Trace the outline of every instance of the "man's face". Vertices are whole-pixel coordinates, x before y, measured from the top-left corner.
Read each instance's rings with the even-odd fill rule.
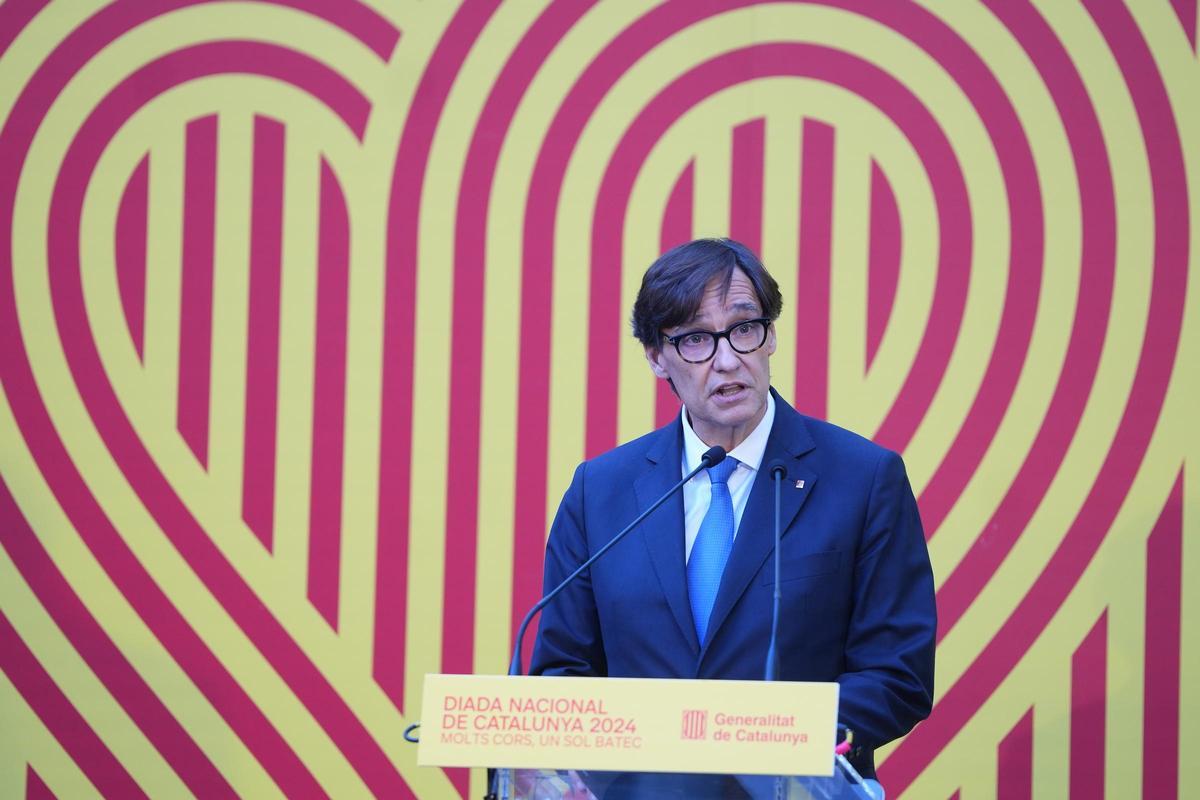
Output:
[[[647,347],[645,351],[652,370],[658,378],[670,379],[688,411],[693,430],[708,446],[720,445],[730,450],[744,440],[763,417],[770,383],[769,358],[777,348],[773,324],[763,346],[748,354],[737,353],[726,338],[719,339],[715,356],[705,362],[696,364],[683,361],[674,346],[664,340],[659,348]],[[735,269],[727,293],[722,295],[721,281],[715,280],[708,285],[695,316],[684,324],[662,331],[666,337],[697,330],[720,332],[740,322],[762,317],[762,309],[752,284],[741,269]]]

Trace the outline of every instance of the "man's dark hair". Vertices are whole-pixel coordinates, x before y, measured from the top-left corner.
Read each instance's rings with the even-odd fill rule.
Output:
[[[736,267],[740,268],[753,286],[764,316],[773,321],[778,318],[782,308],[782,297],[777,283],[750,248],[726,237],[695,240],[675,247],[658,258],[646,272],[633,307],[631,322],[633,334],[645,347],[660,347],[663,329],[683,324],[693,317],[701,305],[706,287],[715,279],[719,280],[723,293],[728,291]]]

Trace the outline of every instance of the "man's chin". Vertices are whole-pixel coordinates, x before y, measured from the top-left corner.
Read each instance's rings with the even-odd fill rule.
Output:
[[[753,422],[763,409],[765,401],[757,400],[753,395],[748,395],[736,403],[719,405],[708,403],[706,409],[708,418],[703,422],[708,426],[725,431],[740,429]]]

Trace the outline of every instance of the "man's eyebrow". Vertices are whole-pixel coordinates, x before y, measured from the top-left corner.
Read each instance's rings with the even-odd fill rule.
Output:
[[[730,311],[750,313],[756,316],[761,316],[762,312],[758,304],[750,301],[742,301],[736,303],[729,308]],[[694,329],[704,324],[701,321],[703,315],[696,315],[674,327]]]

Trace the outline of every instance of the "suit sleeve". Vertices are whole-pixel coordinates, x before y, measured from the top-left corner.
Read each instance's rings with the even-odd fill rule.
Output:
[[[871,750],[908,732],[918,722],[928,716],[932,706],[936,631],[936,611],[932,570],[917,506],[901,458],[887,450],[876,468],[865,519],[865,529],[856,554],[853,596],[854,605],[845,646],[845,672],[837,678],[840,687],[839,722],[855,731],[855,744]]]
[[[531,675],[558,675],[603,676],[608,673],[599,621],[589,573],[585,571],[542,610],[530,671]],[[585,463],[578,467],[560,505],[552,525],[547,545],[544,570],[543,593],[549,593],[591,555],[588,544],[584,511]]]

